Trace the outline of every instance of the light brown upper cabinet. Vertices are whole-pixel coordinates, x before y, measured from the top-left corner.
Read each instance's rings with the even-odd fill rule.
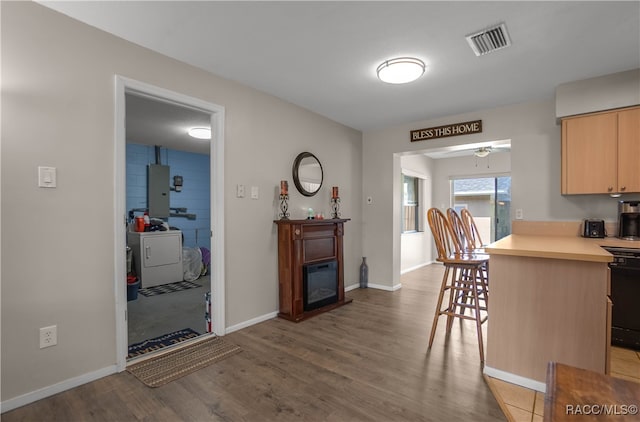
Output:
[[[562,120],[562,194],[602,194],[640,192],[640,107],[631,108],[567,118]]]

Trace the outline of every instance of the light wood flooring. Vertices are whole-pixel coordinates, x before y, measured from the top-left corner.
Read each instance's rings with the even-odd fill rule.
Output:
[[[455,322],[450,338],[445,338],[443,318],[440,322],[432,350],[427,350],[429,332],[441,279],[442,266],[432,265],[402,276],[403,288],[395,292],[359,288],[347,293],[353,303],[297,324],[281,319],[273,319],[227,335],[224,340],[241,346],[242,352],[159,388],[148,388],[127,372],[113,375],[3,414],[2,422],[23,421],[214,421],[441,421],[445,420],[502,421],[506,419],[483,377],[479,360],[475,328],[472,321]]]

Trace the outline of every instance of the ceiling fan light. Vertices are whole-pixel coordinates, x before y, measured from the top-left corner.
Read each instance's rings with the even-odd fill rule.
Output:
[[[487,157],[490,153],[492,151],[488,148],[486,147],[482,147],[478,149],[474,152],[474,154],[475,156],[481,158]]]
[[[379,65],[376,72],[379,79],[385,83],[396,84],[402,84],[412,82],[419,78],[424,74],[426,67],[425,63],[417,58],[406,57],[402,57],[384,61],[383,63]]]
[[[197,139],[211,139],[211,130],[210,128],[200,127],[196,127],[188,130],[188,134],[192,137],[196,138]]]

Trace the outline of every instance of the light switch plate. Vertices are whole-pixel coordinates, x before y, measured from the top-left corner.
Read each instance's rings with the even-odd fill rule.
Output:
[[[57,187],[57,172],[55,167],[48,167],[38,166],[38,186],[46,188],[53,188]]]
[[[251,189],[251,199],[259,199],[259,188],[256,186],[252,186]]]

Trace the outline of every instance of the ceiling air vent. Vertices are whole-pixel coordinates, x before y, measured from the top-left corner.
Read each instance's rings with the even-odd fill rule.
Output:
[[[466,36],[467,41],[474,52],[476,56],[484,55],[503,48],[509,47],[511,43],[505,24],[501,22],[501,24],[486,29],[476,33],[472,34]]]

